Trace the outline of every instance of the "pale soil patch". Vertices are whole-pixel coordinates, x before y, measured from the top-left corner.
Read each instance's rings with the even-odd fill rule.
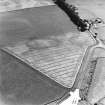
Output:
[[[27,8],[38,7],[51,5],[55,5],[50,1],[50,2],[47,0],[0,0],[0,12],[10,11],[15,10]]]

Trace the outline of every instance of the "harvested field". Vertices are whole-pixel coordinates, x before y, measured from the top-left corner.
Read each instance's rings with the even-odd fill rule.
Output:
[[[102,98],[105,97],[105,58],[99,58],[97,62],[96,68],[94,74],[94,75],[91,86],[90,87],[88,95],[88,100],[93,104],[97,102]]]
[[[77,74],[78,74],[79,69],[82,62],[83,57],[86,50],[86,45],[88,44],[88,40],[86,44],[85,42],[85,47],[82,47],[78,45],[76,45],[76,39],[74,44],[70,41],[72,38],[69,40],[68,36],[66,39],[66,36],[58,37],[60,38],[51,39],[53,38],[45,39],[37,39],[29,41],[23,42],[25,43],[20,43],[13,46],[3,48],[3,50],[4,50],[9,53],[15,56],[21,60],[25,62],[29,65],[33,67],[35,69],[52,79],[63,86],[68,88],[72,88],[73,85]],[[78,40],[77,41],[78,43]]]
[[[33,69],[25,64],[21,61],[10,55],[2,51],[0,51],[0,105],[4,105],[6,103],[8,105],[43,105],[43,104],[51,102],[53,100],[59,99],[63,95],[66,93],[67,93],[67,89],[56,83],[50,79],[43,75],[37,72],[37,70]]]
[[[94,76],[95,69],[97,64],[97,58],[94,59],[91,59],[87,66],[85,76],[84,75],[83,81],[81,85],[80,91],[80,95],[83,101],[84,100],[89,100],[87,99],[90,86],[91,86],[92,80]]]

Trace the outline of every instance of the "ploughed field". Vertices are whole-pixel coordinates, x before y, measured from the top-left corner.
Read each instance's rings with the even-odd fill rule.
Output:
[[[0,66],[1,84],[1,88],[0,86],[1,92],[1,99],[6,102],[15,105],[18,101],[20,105],[21,104],[27,104],[25,103],[32,104],[41,105],[61,97],[65,92],[69,92],[68,91],[67,87],[72,88],[76,78],[76,76],[79,71],[80,64],[87,48],[94,43],[89,34],[85,33],[79,33],[76,27],[69,19],[64,12],[55,6],[49,6],[47,7],[35,8],[20,10],[9,12],[0,13],[0,47],[5,51],[1,51],[0,64],[3,66]],[[94,86],[90,88],[89,92],[89,98],[85,86],[87,82],[92,80],[88,80],[88,74],[92,71],[90,70],[95,70],[96,64],[98,61],[94,60],[89,62],[89,73],[87,69],[86,77],[87,77],[84,81],[85,82],[82,86],[83,90],[81,94],[83,98],[88,97],[91,102],[96,102],[91,99],[95,94],[91,93]],[[100,55],[101,57],[105,54],[101,53]],[[97,51],[95,57],[97,57]],[[21,62],[24,61],[25,63]],[[29,66],[25,65],[28,64]],[[97,91],[98,87],[96,90]]]
[[[55,6],[48,6],[50,7],[35,8],[20,10],[9,12],[5,12],[0,14],[0,45],[4,50],[13,55],[20,56],[17,58],[22,59],[18,60],[3,51],[1,51],[1,77],[1,84],[5,84],[1,86],[1,93],[3,97],[1,99],[8,103],[12,104],[19,102],[19,104],[25,104],[27,103],[34,104],[38,105],[46,103],[61,97],[64,93],[68,91],[67,87],[71,88],[74,82],[80,66],[80,63],[84,55],[85,51],[87,47],[93,44],[93,41],[90,36],[86,33],[79,33],[76,27],[62,11]],[[38,70],[34,70],[25,64],[20,61],[22,60],[27,61],[29,63],[37,69],[36,67],[40,68]],[[49,73],[54,71],[54,68],[56,72],[61,71],[58,73],[53,73],[53,76]],[[40,60],[41,62],[39,63],[36,62]],[[25,54],[22,55],[23,52],[27,54],[23,55]],[[49,71],[51,72],[47,72],[47,70]],[[65,70],[66,68],[67,72]]]

